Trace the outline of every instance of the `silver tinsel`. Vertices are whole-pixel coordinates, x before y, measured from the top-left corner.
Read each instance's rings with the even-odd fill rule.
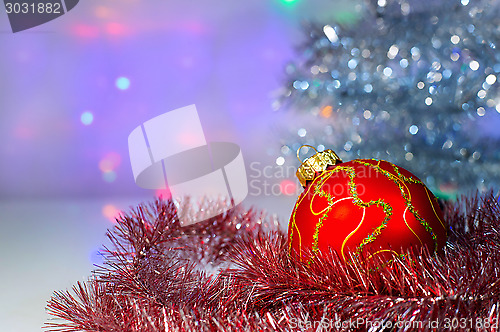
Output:
[[[365,4],[361,20],[351,25],[309,24],[307,44],[298,60],[287,66],[288,85],[277,106],[281,109],[291,110],[300,123],[287,122],[288,129],[294,131],[283,136],[283,145],[276,162],[290,159],[296,149],[303,144],[335,149],[342,159],[377,158],[388,160],[409,169],[435,190],[452,192],[496,186],[500,183],[500,146],[498,137],[481,134],[481,122],[500,121],[500,12],[498,3],[492,1],[456,0],[428,1],[379,0]]]

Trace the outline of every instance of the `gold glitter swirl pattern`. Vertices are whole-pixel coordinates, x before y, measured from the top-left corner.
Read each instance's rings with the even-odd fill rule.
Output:
[[[362,160],[353,160],[353,162],[369,167],[373,167],[377,171],[381,173],[387,177],[395,183],[399,188],[409,210],[420,223],[432,237],[434,241],[436,251],[438,249],[438,245],[437,238],[432,229],[425,219],[420,216],[416,210],[411,202],[411,198],[406,194],[400,180],[407,182],[416,184],[420,184],[425,187],[422,182],[418,180],[413,178],[409,178],[401,174],[398,167],[394,164],[393,167],[398,177],[383,169],[378,165],[380,164],[374,165],[369,163]]]
[[[397,166],[393,164],[393,166],[392,164],[394,170],[400,179],[401,179],[406,182],[417,184],[419,184],[423,185],[422,181],[419,180],[412,177],[407,177],[402,174]]]
[[[315,253],[319,251],[318,245],[319,239],[319,231],[333,204],[331,195],[321,189],[322,184],[334,174],[343,170],[347,175],[349,179],[348,184],[350,194],[354,204],[361,208],[366,208],[372,206],[382,207],[385,213],[385,217],[380,225],[375,228],[372,233],[367,236],[360,244],[355,252],[358,256],[362,251],[364,246],[373,241],[381,234],[381,232],[386,226],[392,214],[392,207],[381,199],[374,201],[365,202],[359,198],[354,180],[356,174],[353,167],[345,166],[338,166],[333,169],[323,172],[319,178],[322,179],[315,185],[315,192],[319,195],[327,198],[330,204],[323,215],[316,224],[315,231],[313,238],[313,242],[312,251]],[[353,235],[356,230],[354,230],[344,239],[343,248],[349,237]]]

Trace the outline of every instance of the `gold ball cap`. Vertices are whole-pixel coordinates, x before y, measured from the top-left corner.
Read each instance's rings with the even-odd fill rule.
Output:
[[[319,152],[313,147],[309,145],[302,145],[297,151],[297,157],[302,164],[297,170],[296,175],[302,187],[306,187],[306,181],[315,179],[315,173],[325,171],[328,166],[333,166],[342,162],[342,161],[334,151],[329,149]],[[302,161],[299,156],[300,150],[304,147],[308,147],[313,149],[316,153],[312,156]]]

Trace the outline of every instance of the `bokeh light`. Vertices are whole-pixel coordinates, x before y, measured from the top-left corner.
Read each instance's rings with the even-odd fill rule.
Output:
[[[104,181],[110,183],[115,181],[117,177],[116,169],[118,168],[121,163],[121,154],[112,151],[105,154],[105,155],[99,162],[98,166],[102,173],[102,177]]]
[[[34,128],[23,125],[21,125],[15,127],[13,132],[14,136],[15,137],[19,139],[28,140],[32,139],[35,137],[36,133]]]
[[[117,221],[115,219],[119,217],[121,213],[121,211],[115,206],[111,204],[106,204],[108,205],[103,206],[102,211],[103,216],[107,218],[107,219],[113,223]]]
[[[95,15],[100,18],[109,18],[111,12],[109,8],[104,6],[97,6],[95,10]]]
[[[99,169],[103,172],[107,172],[115,170],[121,163],[121,155],[118,153],[113,151],[105,154],[105,156],[100,160],[99,165]]]
[[[297,186],[295,182],[291,181],[292,180],[285,179],[280,182],[280,191],[285,195],[286,195],[290,196],[295,194],[297,190]]]
[[[325,118],[326,118],[330,117],[333,111],[333,107],[329,105],[327,105],[321,109],[320,115]]]
[[[411,125],[409,128],[409,132],[413,135],[417,134],[419,130],[418,126],[414,125]]]
[[[76,24],[71,27],[71,29],[72,33],[78,37],[83,38],[95,38],[99,36],[99,30],[96,26],[81,24]]]
[[[479,69],[480,66],[478,62],[474,60],[469,63],[469,68],[470,66],[471,70],[475,71]]]
[[[492,85],[496,82],[497,78],[494,74],[491,74],[487,76],[485,81],[490,85]]]
[[[82,113],[80,119],[82,123],[82,124],[87,125],[91,125],[94,119],[94,118],[93,114],[89,111],[86,111]]]
[[[119,77],[116,81],[116,87],[121,90],[127,90],[130,86],[130,80],[126,77]]]
[[[112,171],[105,171],[107,172],[103,172],[102,176],[104,181],[110,183],[115,181],[117,177],[117,176],[116,172]]]
[[[330,41],[330,42],[334,43],[338,41],[338,36],[335,30],[332,26],[328,25],[325,25],[323,29],[324,32],[327,37]]]
[[[125,26],[119,23],[113,22],[112,23],[108,23],[106,26],[106,32],[110,35],[116,35],[114,36],[124,35],[126,34],[126,30]]]

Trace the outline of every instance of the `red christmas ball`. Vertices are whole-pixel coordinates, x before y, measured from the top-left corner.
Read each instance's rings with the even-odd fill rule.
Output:
[[[331,248],[346,260],[349,251],[359,257],[370,258],[378,254],[388,258],[399,255],[410,247],[427,246],[430,251],[442,248],[446,241],[446,230],[443,220],[443,215],[436,198],[421,180],[408,171],[387,161],[371,159],[359,159],[342,163],[333,151],[327,150],[305,160],[297,174],[304,187],[304,192],[299,196],[290,218],[288,234],[289,246],[291,253],[303,259],[310,258],[308,253],[315,255],[318,251],[327,252]]]

